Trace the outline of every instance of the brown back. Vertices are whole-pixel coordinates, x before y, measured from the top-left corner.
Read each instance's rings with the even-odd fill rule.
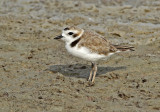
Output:
[[[81,46],[89,48],[91,51],[91,52],[96,53],[107,55],[108,55],[108,53],[117,51],[117,49],[115,47],[110,44],[110,42],[103,37],[98,34],[93,32],[85,31],[83,35],[81,36],[81,40],[79,42],[79,46],[77,47],[83,47]]]

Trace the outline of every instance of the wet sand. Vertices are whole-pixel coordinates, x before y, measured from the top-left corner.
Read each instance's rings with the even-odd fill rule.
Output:
[[[0,3],[0,112],[156,112],[160,111],[160,28],[160,2],[157,0],[114,0],[102,0],[98,2],[95,0],[65,0],[45,0],[1,0]],[[90,69],[90,62],[87,62],[74,57],[67,53],[64,47],[64,43],[52,39],[59,34],[64,27],[73,25],[90,30],[93,30],[109,39],[113,44],[118,44],[135,46],[135,51],[116,54],[104,62],[100,62],[98,65],[98,73],[96,78],[96,82],[94,86],[88,87],[86,78],[88,78]]]

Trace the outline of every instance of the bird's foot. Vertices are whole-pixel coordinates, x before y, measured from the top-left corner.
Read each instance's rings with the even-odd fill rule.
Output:
[[[95,83],[91,81],[88,81],[88,83],[87,87],[94,86]]]
[[[90,82],[91,82],[91,79],[88,78],[87,81]]]

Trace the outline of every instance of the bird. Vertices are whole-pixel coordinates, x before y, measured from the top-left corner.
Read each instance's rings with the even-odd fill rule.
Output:
[[[65,47],[70,54],[77,57],[91,62],[91,68],[90,74],[88,80],[92,86],[95,82],[95,78],[97,71],[97,62],[100,60],[105,60],[109,58],[113,54],[125,51],[134,51],[134,47],[132,46],[125,46],[115,45],[113,44],[103,36],[102,36],[94,31],[86,30],[78,27],[72,26],[68,27],[67,27],[62,30],[62,34],[58,36],[57,36],[53,39],[61,40],[65,42]]]

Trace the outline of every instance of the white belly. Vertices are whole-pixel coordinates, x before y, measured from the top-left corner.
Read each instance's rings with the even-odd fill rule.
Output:
[[[88,49],[84,47],[78,48],[77,46],[73,47],[70,46],[70,44],[67,44],[66,47],[67,51],[73,55],[77,57],[82,58],[89,61],[94,61],[92,62],[97,61],[101,59],[103,59],[107,56],[104,55],[100,55],[95,53],[93,53]]]

